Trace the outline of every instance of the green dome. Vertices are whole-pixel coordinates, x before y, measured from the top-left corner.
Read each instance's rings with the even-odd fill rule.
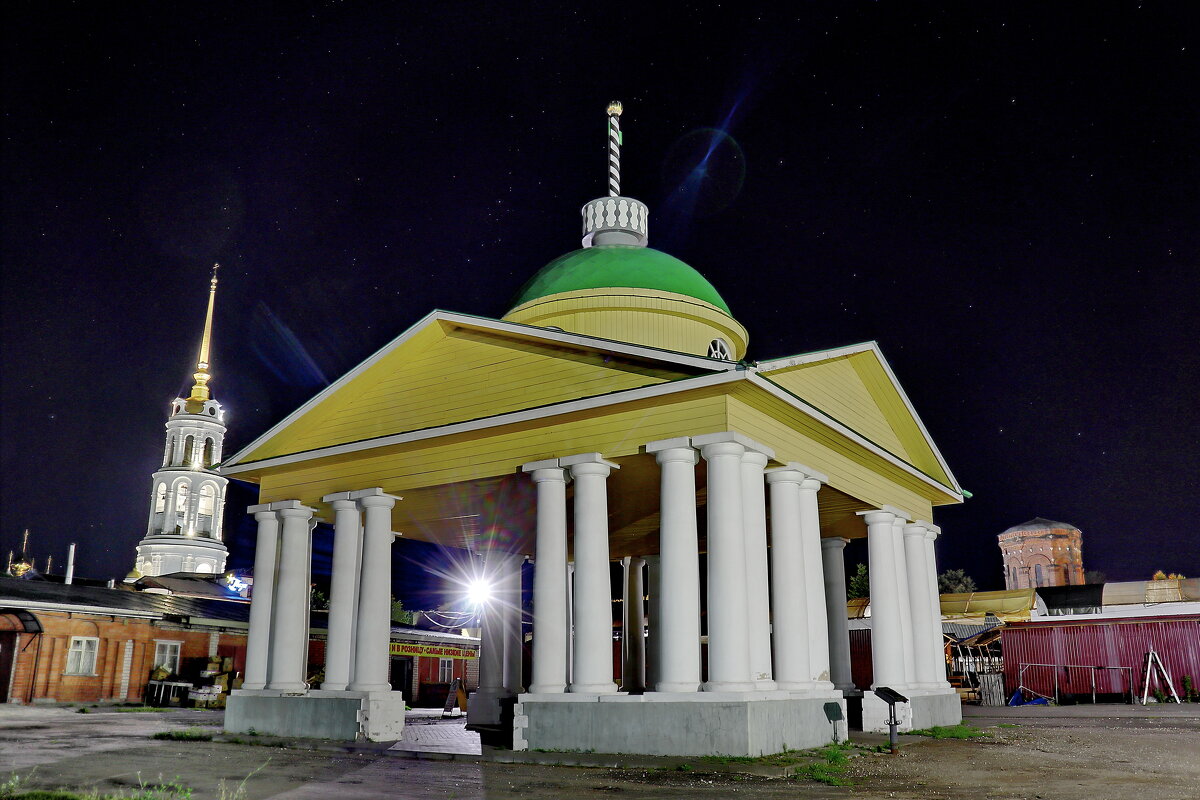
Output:
[[[513,304],[514,308],[536,299],[560,293],[605,288],[621,288],[648,289],[681,294],[707,302],[732,316],[729,308],[709,281],[693,268],[680,260],[660,251],[645,247],[625,245],[602,245],[573,251],[555,259],[533,276],[520,291]]]

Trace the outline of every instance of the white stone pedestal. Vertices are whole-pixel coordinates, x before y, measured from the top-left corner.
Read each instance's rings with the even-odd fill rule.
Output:
[[[757,756],[820,746],[848,738],[845,703],[839,692],[825,697],[807,697],[784,691],[648,693],[642,695],[520,694],[514,717],[513,749],[698,756],[706,755]]]
[[[959,724],[962,720],[961,700],[955,691],[913,689],[901,692],[909,698],[910,702],[897,704],[898,731],[903,732],[925,729],[936,726],[950,726]],[[869,690],[865,690],[862,699],[863,732],[888,732],[888,705]]]
[[[248,733],[252,731],[266,735],[356,741],[394,741],[400,738],[405,718],[405,703],[400,691],[364,692],[312,690],[303,693],[287,694],[269,690],[234,690],[228,699],[224,722],[224,729],[230,733]]]

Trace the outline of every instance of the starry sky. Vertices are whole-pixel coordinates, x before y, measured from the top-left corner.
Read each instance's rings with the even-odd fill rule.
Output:
[[[578,206],[605,191],[605,104],[624,101],[623,192],[649,203],[651,243],[701,270],[749,330],[756,361],[876,339],[971,501],[938,511],[940,566],[964,568],[982,588],[1003,588],[996,533],[1039,515],[1082,528],[1085,566],[1116,580],[1147,579],[1156,568],[1200,575],[1196,488],[1200,483],[1200,277],[1200,97],[1200,14],[1192,3],[932,3],[662,4],[427,3],[159,4],[16,2],[4,4],[0,545],[6,554],[28,527],[39,564],[78,541],[80,575],[123,576],[146,525],[151,473],[159,466],[169,400],[188,389],[201,327],[210,265],[221,262],[211,387],[230,415],[229,455],[435,307],[499,318],[530,274],[579,243]],[[237,489],[225,525],[242,531],[236,508],[254,495]],[[233,536],[233,562],[247,563],[243,537]]]

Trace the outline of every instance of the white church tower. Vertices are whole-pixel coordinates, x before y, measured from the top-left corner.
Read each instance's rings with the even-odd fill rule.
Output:
[[[153,475],[148,528],[145,536],[138,546],[134,573],[130,576],[156,576],[178,572],[223,573],[228,551],[221,538],[222,515],[228,479],[220,475],[213,466],[221,461],[223,437],[225,433],[224,412],[219,402],[211,398],[208,386],[211,338],[218,265],[214,265],[210,286],[207,311],[192,390],[188,398],[177,398],[172,402],[170,418],[166,424],[166,443],[162,467]]]

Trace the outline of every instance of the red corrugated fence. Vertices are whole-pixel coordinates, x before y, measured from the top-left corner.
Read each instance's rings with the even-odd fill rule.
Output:
[[[1194,685],[1200,684],[1200,615],[1183,617],[1154,617],[1009,623],[1002,632],[1005,685],[1010,696],[1022,683],[1034,692],[1054,697],[1056,675],[1059,694],[1069,700],[1071,695],[1086,696],[1090,702],[1093,674],[1098,695],[1128,694],[1131,690],[1140,696],[1147,653],[1154,648],[1169,672],[1177,692],[1183,697],[1183,676],[1191,676]],[[1069,667],[1124,667],[1130,670],[1088,670]],[[1020,678],[1022,664],[1048,664],[1054,667],[1028,667]],[[1157,684],[1151,681],[1151,693]]]

